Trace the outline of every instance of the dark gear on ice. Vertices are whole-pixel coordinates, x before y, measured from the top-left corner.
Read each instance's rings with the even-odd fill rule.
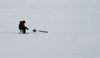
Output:
[[[25,25],[26,21],[25,23],[25,20],[21,21],[20,20],[19,26],[19,30],[22,30],[23,32],[24,35],[26,33],[26,29],[29,30]]]

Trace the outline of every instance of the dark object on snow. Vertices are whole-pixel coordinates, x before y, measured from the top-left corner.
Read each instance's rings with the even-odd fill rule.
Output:
[[[40,30],[38,31],[41,32],[48,33],[48,31],[44,31]]]
[[[29,30],[25,25],[26,21],[25,23],[25,20],[21,21],[20,20],[19,26],[19,30],[23,30],[23,34],[27,33],[26,32],[26,29]]]
[[[33,32],[36,32],[36,29],[33,29]]]
[[[48,33],[48,31],[45,31],[33,29],[33,32],[39,31],[38,32]]]

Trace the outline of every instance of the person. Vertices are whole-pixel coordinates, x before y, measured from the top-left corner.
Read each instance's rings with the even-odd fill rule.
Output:
[[[25,23],[25,20],[21,21],[20,20],[19,26],[19,30],[22,30],[23,32],[24,35],[26,33],[26,29],[29,30],[25,25],[26,21]]]

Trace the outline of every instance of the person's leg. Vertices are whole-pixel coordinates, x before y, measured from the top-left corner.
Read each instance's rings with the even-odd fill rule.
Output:
[[[23,29],[23,34],[27,33],[26,32],[26,28]]]

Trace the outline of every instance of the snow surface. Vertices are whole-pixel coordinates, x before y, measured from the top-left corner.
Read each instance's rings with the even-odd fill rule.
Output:
[[[100,58],[100,1],[98,0],[42,0],[44,1],[36,0],[0,0],[0,40],[0,58]],[[17,34],[19,33],[18,26],[20,20],[26,20],[26,25],[29,29],[27,32],[31,33],[29,34]],[[32,33],[32,29],[35,28],[39,30],[45,30],[49,32],[50,33],[42,33],[36,32],[38,33]]]

